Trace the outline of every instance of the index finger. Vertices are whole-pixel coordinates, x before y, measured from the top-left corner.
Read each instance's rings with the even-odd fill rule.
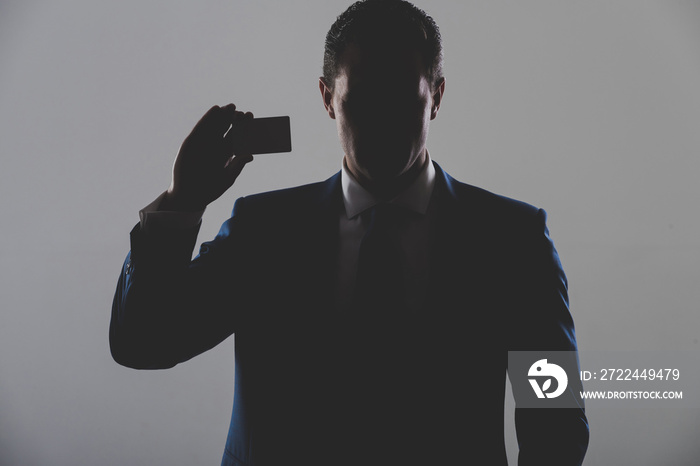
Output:
[[[221,107],[216,105],[210,108],[198,122],[192,130],[192,134],[200,135],[208,137],[213,137],[218,136],[222,137],[231,125],[235,118],[236,113],[236,107],[233,103]]]

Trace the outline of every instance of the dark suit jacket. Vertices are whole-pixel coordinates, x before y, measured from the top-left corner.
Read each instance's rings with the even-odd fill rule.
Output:
[[[397,465],[506,464],[504,441],[504,400],[508,350],[577,350],[573,322],[568,307],[567,282],[545,225],[544,210],[458,182],[436,165],[435,205],[438,210],[431,256],[428,299],[421,312],[408,315],[390,327],[377,327],[352,314],[336,312],[332,306],[338,241],[338,216],[342,201],[339,173],[324,182],[241,198],[215,239],[202,245],[197,259],[190,261],[198,229],[144,234],[137,225],[131,233],[131,250],[121,273],[113,305],[109,339],[114,360],[129,367],[148,369],[171,367],[209,349],[235,333],[235,387],[233,415],[222,465]],[[521,464],[580,464],[588,445],[588,425],[583,409],[515,409]]]

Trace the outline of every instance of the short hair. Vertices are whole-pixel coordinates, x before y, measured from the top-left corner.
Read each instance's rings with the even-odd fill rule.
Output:
[[[328,86],[332,87],[337,76],[343,53],[350,44],[354,44],[363,49],[371,49],[383,45],[395,45],[402,44],[415,45],[422,55],[427,74],[432,86],[436,86],[443,76],[442,68],[443,60],[442,40],[438,27],[434,20],[421,9],[404,0],[360,0],[353,4],[339,16],[329,30],[326,36],[323,67],[323,77]]]

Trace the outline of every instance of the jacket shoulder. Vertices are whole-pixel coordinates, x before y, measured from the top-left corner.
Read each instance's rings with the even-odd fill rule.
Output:
[[[508,197],[456,180],[447,173],[443,172],[446,186],[448,190],[460,206],[471,213],[495,221],[522,221],[540,216],[547,216],[543,210],[526,202]]]
[[[307,209],[320,206],[323,202],[327,202],[339,186],[339,173],[336,174],[324,181],[249,195],[238,199],[234,207],[233,214],[235,215],[243,209],[251,215],[269,217],[285,217],[291,215],[297,216]]]

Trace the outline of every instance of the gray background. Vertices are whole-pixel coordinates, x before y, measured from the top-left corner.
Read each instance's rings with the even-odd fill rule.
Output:
[[[210,105],[232,102],[258,116],[291,115],[294,153],[260,156],[248,166],[235,186],[207,210],[199,241],[210,240],[240,195],[325,179],[339,168],[341,155],[333,121],[324,113],[317,87],[325,31],[349,1],[80,1],[1,1],[0,6],[0,220],[0,293],[0,462],[4,465],[169,465],[219,464],[228,426],[233,395],[232,339],[187,363],[166,371],[144,372],[119,367],[109,356],[107,336],[111,300],[137,212],[167,187],[173,158],[183,138]],[[457,179],[546,208],[550,227],[570,282],[571,303],[581,349],[698,350],[700,233],[698,213],[700,160],[700,3],[689,1],[423,1],[417,3],[435,17],[444,35],[447,86],[443,107],[431,130],[429,148],[434,159]],[[668,408],[599,409],[588,405],[592,436],[587,465],[697,464],[700,411]],[[505,432],[512,463],[517,446],[510,425]]]

